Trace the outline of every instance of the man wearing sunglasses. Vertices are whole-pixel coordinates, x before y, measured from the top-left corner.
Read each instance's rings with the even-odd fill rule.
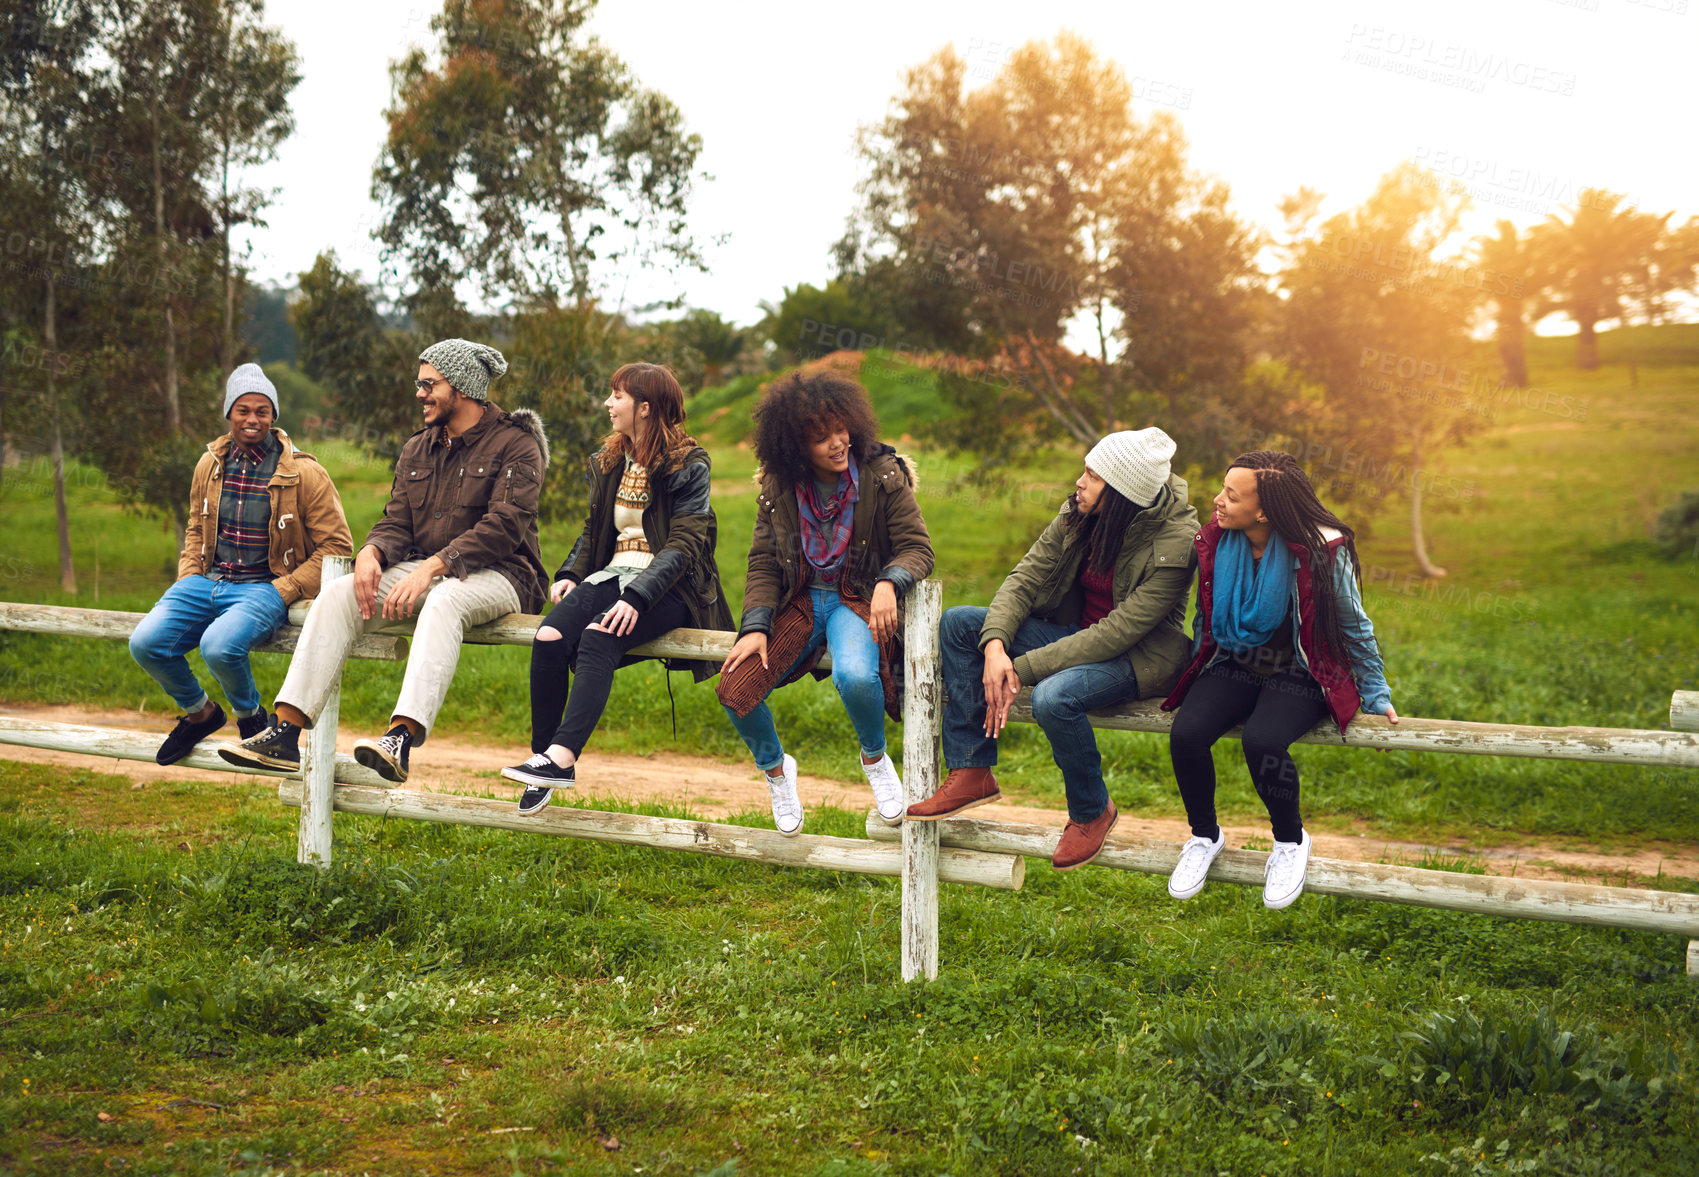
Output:
[[[266,730],[238,745],[223,745],[219,754],[232,763],[285,771],[299,770],[299,734],[317,718],[357,637],[385,625],[417,616],[408,665],[387,732],[355,743],[355,759],[393,783],[408,779],[410,747],[423,744],[446,697],[466,629],[514,612],[539,613],[546,602],[547,579],[540,555],[536,506],[549,452],[540,417],[530,410],[504,411],[488,401],[488,383],[508,369],[500,351],[471,341],[450,338],[421,352],[415,396],[424,426],[403,444],[389,501],[356,557],[354,574],[327,585],[309,615],[277,700],[275,721]]]

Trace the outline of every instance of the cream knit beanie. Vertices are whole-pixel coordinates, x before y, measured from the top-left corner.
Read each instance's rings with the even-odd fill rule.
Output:
[[[1115,432],[1101,439],[1086,456],[1085,464],[1114,489],[1141,508],[1151,506],[1170,476],[1170,460],[1176,451],[1176,444],[1161,428],[1149,427],[1141,430]]]

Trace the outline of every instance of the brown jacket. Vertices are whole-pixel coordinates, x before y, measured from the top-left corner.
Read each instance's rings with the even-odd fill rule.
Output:
[[[271,430],[283,449],[270,482],[269,567],[275,578],[272,582],[286,604],[318,594],[323,555],[352,555],[351,534],[337,490],[328,474],[310,455],[296,449],[283,429]],[[192,476],[189,514],[176,578],[210,573],[216,556],[223,467],[233,437],[228,433],[209,443]]]
[[[929,575],[935,562],[931,541],[914,492],[915,478],[908,464],[889,445],[880,445],[874,455],[859,464],[859,500],[856,505],[843,580],[864,600],[870,601],[877,580],[891,580],[901,603],[913,584]],[[777,479],[758,471],[758,509],[748,564],[740,634],[770,631],[775,612],[808,585],[809,578],[802,552],[800,513],[794,491],[780,486]]]
[[[376,546],[386,568],[407,559],[440,556],[452,576],[462,579],[487,568],[501,573],[514,587],[523,612],[538,613],[548,600],[536,521],[539,493],[549,454],[541,420],[532,410],[505,411],[487,403],[479,420],[458,438],[450,439],[441,425],[420,429],[405,442],[397,462],[392,491],[381,518],[368,533],[363,546]]]

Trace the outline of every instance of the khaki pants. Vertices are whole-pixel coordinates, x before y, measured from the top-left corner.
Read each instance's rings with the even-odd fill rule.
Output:
[[[520,610],[520,602],[510,582],[498,572],[485,569],[462,580],[451,576],[438,578],[415,606],[416,623],[402,686],[392,715],[410,718],[423,725],[416,744],[424,743],[443,704],[458,663],[465,629]],[[388,623],[381,615],[381,605],[395,586],[422,563],[411,559],[388,568],[380,579],[372,619],[361,619],[351,574],[327,583],[312,606],[276,701],[299,709],[312,722],[319,716],[357,638]]]

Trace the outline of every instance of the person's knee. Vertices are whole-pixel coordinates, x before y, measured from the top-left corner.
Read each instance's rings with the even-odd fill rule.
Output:
[[[1034,719],[1041,727],[1049,727],[1071,722],[1082,716],[1084,712],[1072,695],[1051,680],[1038,683],[1031,692],[1031,707]]]
[[[1170,747],[1184,752],[1195,751],[1206,751],[1214,744],[1216,737],[1198,717],[1195,712],[1189,713],[1183,706],[1175,717],[1169,732]]]
[[[1279,772],[1284,766],[1290,766],[1289,742],[1277,734],[1263,731],[1253,728],[1246,728],[1241,737],[1242,749],[1248,767],[1255,778],[1260,779]]]
[[[144,626],[132,632],[128,642],[130,654],[135,662],[142,665],[149,665],[158,661],[164,656],[159,640],[151,629]]]
[[[239,644],[228,639],[216,636],[208,639],[203,639],[201,650],[202,655],[209,667],[234,668],[244,662],[248,654],[248,650]]]
[[[883,687],[877,666],[847,662],[842,664],[834,664],[832,675],[834,685],[841,696],[849,698],[883,699]]]
[[[546,625],[539,628],[535,635],[535,640],[539,642],[551,642],[560,641],[564,636],[561,631],[552,626]]]
[[[944,611],[940,625],[940,639],[943,643],[962,648],[978,649],[978,637],[983,624],[984,612],[979,608],[967,606],[956,606]]]

